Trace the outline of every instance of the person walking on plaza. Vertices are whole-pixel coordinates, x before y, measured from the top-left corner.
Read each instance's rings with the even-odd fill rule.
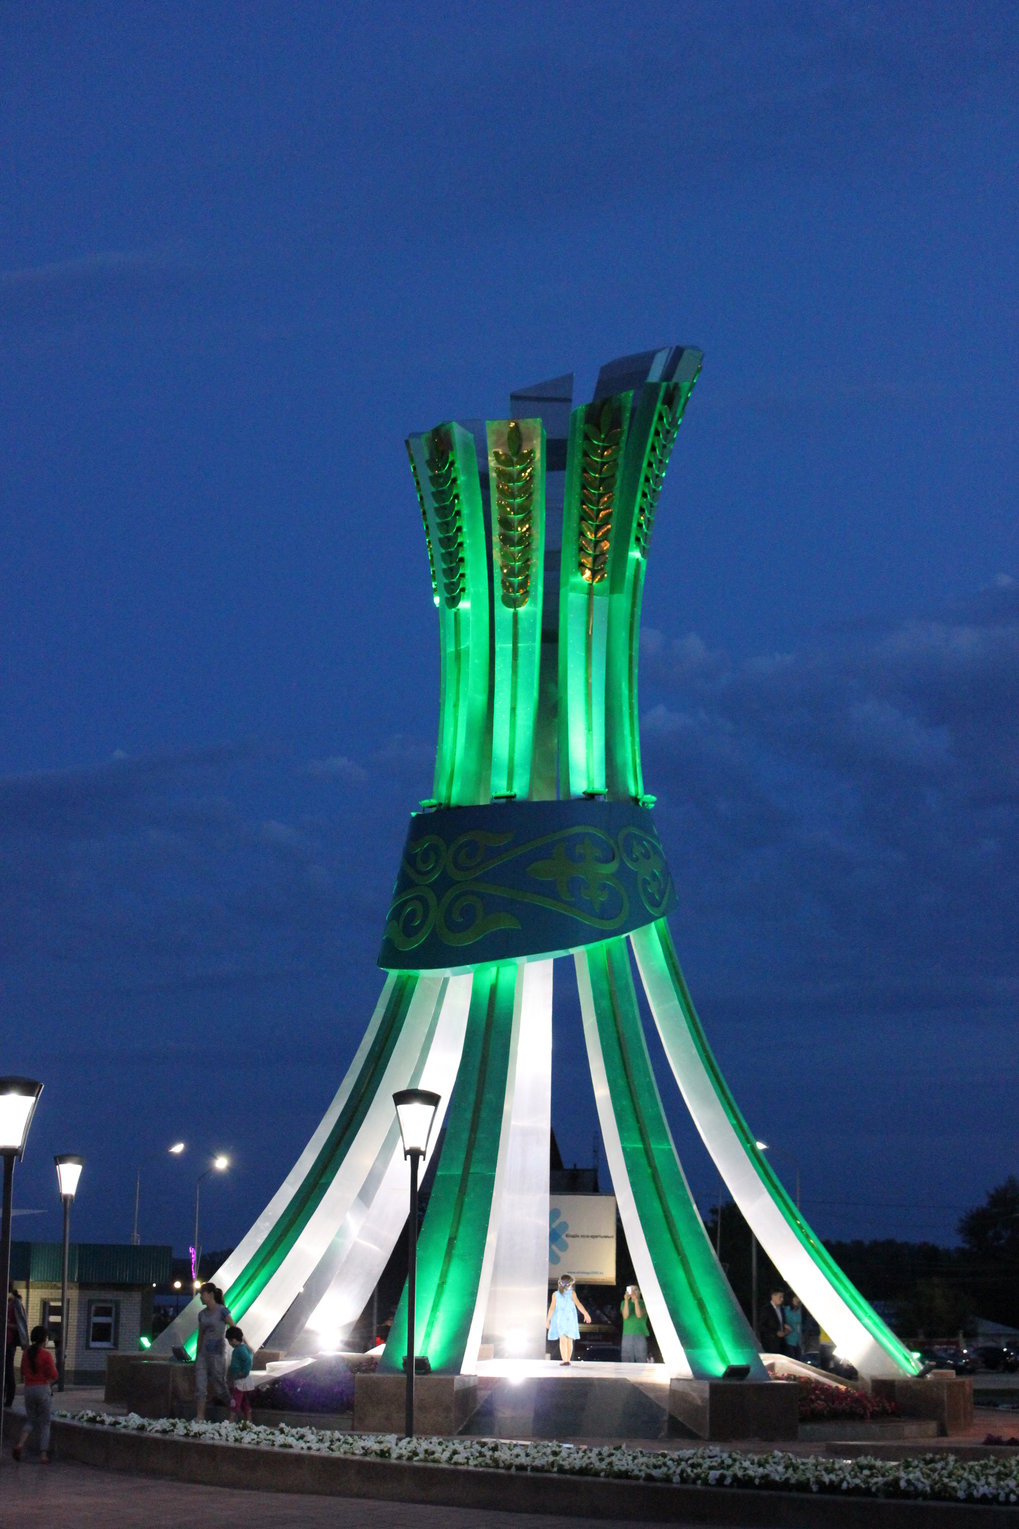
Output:
[[[19,1347],[26,1349],[29,1343],[29,1337],[26,1311],[19,1292],[12,1284],[9,1286],[6,1316],[6,1341],[4,1375],[4,1390],[3,1401],[5,1407],[10,1407],[14,1400],[16,1389],[15,1350]]]
[[[626,1287],[621,1305],[622,1327],[620,1358],[622,1362],[646,1363],[648,1355],[648,1322],[640,1290],[635,1284]]]
[[[237,1326],[231,1326],[226,1329],[226,1340],[230,1347],[231,1353],[227,1377],[229,1387],[232,1411],[236,1413],[245,1421],[251,1421],[251,1404],[248,1392],[240,1387],[240,1382],[247,1379],[251,1372],[253,1364],[253,1352],[244,1337],[242,1329]]]
[[[31,1332],[29,1345],[22,1355],[21,1372],[24,1389],[26,1421],[19,1439],[11,1451],[15,1460],[20,1462],[24,1448],[32,1435],[37,1434],[41,1464],[49,1464],[49,1448],[51,1424],[52,1386],[59,1380],[53,1356],[46,1346],[48,1335],[46,1327],[36,1326]]]
[[[226,1328],[232,1324],[232,1319],[224,1304],[223,1292],[210,1282],[201,1284],[199,1294],[202,1307],[198,1319],[198,1338],[195,1363],[196,1420],[201,1421],[205,1418],[207,1398],[211,1390],[214,1401],[229,1405],[230,1398],[226,1380]]]
[[[582,1314],[584,1321],[588,1323],[592,1320],[587,1310],[576,1296],[573,1275],[564,1275],[559,1278],[557,1288],[553,1293],[546,1319],[546,1328],[550,1339],[558,1339],[562,1365],[571,1364],[574,1341],[579,1337],[578,1311]]]

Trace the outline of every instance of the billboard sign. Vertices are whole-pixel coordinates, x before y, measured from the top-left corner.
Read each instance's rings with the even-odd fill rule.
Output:
[[[553,1283],[564,1273],[571,1273],[579,1284],[614,1284],[616,1280],[616,1198],[611,1195],[564,1195],[549,1196],[549,1283]]]

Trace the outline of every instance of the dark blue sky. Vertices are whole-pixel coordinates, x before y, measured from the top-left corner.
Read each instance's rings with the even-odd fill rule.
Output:
[[[800,1165],[804,1210],[820,1234],[952,1239],[958,1215],[1015,1168],[1019,584],[1014,493],[1017,20],[1009,4],[516,4],[35,3],[0,13],[5,162],[0,437],[4,467],[0,652],[0,1071],[36,1074],[47,1083],[17,1187],[21,1234],[60,1236],[52,1153],[87,1156],[73,1229],[82,1239],[127,1239],[142,1165],[141,1234],[184,1248],[208,1152],[231,1151],[235,1167],[203,1190],[203,1242],[229,1244],[246,1230],[319,1120],[367,1022],[382,980],[373,963],[410,808],[430,791],[439,668],[427,564],[402,438],[448,417],[504,417],[510,388],[573,369],[582,401],[604,359],[668,342],[699,344],[707,359],[674,455],[650,550],[641,677],[646,779],[680,891],[676,941],[710,1038],[751,1127],[775,1145],[780,1174]],[[555,1113],[565,1156],[587,1160],[595,1125],[570,1002],[564,1002]],[[663,1084],[694,1190],[706,1205],[717,1183]],[[179,1163],[159,1155],[178,1136],[193,1146]]]

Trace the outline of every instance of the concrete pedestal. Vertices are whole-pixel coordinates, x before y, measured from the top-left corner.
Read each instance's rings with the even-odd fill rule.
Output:
[[[478,1405],[478,1377],[471,1375],[429,1375],[417,1375],[415,1382],[415,1433],[453,1436],[460,1432]],[[353,1431],[403,1434],[405,1425],[406,1379],[403,1375],[383,1375],[365,1373],[355,1375]]]
[[[957,1376],[951,1369],[932,1372],[923,1378],[874,1379],[871,1383],[872,1395],[896,1402],[902,1417],[934,1419],[941,1436],[956,1436],[965,1434],[973,1423],[973,1384],[968,1377]]]
[[[645,1439],[656,1441],[667,1436],[669,1381],[663,1380],[633,1379],[613,1373],[621,1366],[607,1363],[598,1367],[608,1374],[590,1375],[586,1364],[574,1364],[567,1370],[556,1365],[540,1367],[549,1373],[524,1377],[481,1379],[479,1407],[464,1430],[467,1434],[511,1439],[584,1440],[605,1444],[627,1440]]]
[[[713,1442],[752,1439],[791,1441],[798,1437],[799,1391],[798,1385],[779,1381],[762,1382],[684,1379],[672,1378],[668,1397],[670,1415],[699,1437]]]
[[[144,1417],[165,1417],[194,1416],[195,1402],[194,1365],[150,1354],[114,1353],[107,1355],[104,1400],[122,1405]],[[277,1350],[259,1349],[254,1356],[254,1370],[264,1370],[267,1364],[282,1359],[282,1353]],[[210,1415],[217,1415],[214,1406]]]
[[[140,1416],[153,1418],[178,1416],[194,1410],[194,1367],[174,1361],[137,1355],[112,1354],[107,1357],[106,1379],[104,1394],[105,1400],[123,1405]]]

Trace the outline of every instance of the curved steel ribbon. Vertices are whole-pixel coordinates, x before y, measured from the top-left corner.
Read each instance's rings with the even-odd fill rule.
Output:
[[[473,807],[449,808],[413,815],[377,963],[389,970],[445,970],[496,960],[549,955],[636,930],[673,910],[677,899],[650,809],[630,801],[572,799],[559,801],[513,801]]]

